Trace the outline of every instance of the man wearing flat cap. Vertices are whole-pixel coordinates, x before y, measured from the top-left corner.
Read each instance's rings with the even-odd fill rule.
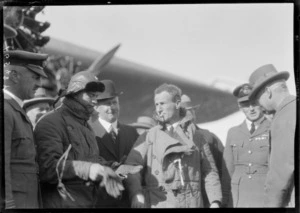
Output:
[[[98,144],[100,157],[104,158],[108,163],[107,165],[115,170],[122,164],[125,162],[126,158],[138,136],[138,134],[135,128],[131,126],[123,124],[118,120],[120,111],[119,96],[123,93],[117,91],[115,85],[113,81],[106,79],[108,80],[100,80],[105,85],[105,89],[98,98],[98,102],[95,108],[96,113],[92,116],[89,122],[96,135],[96,139]],[[108,195],[104,192],[100,192],[99,198],[96,205],[98,207],[103,207],[126,208],[130,207],[129,200],[128,201],[127,191],[122,192],[122,197],[116,199]]]
[[[240,125],[230,128],[227,135],[226,143],[223,155],[222,178],[223,203],[225,207],[249,207],[253,208],[263,207],[263,190],[268,168],[268,162],[270,147],[269,130],[270,122],[264,116],[262,107],[254,101],[249,101],[249,94],[252,88],[248,83],[239,86],[233,91],[233,95],[237,97],[238,105],[241,111],[245,114],[246,118]]]
[[[47,77],[43,70],[42,63],[47,58],[47,54],[40,54],[17,50],[3,52],[4,60],[4,90],[3,88],[4,96],[4,158],[5,200],[5,208],[40,208],[38,171],[36,161],[36,152],[32,125],[23,108],[24,100],[33,98],[35,92],[41,85],[41,77]]]
[[[104,90],[105,85],[99,81],[93,73],[88,71],[81,71],[72,76],[61,105],[43,116],[36,125],[34,135],[37,143],[38,157],[43,203],[45,208],[91,208],[95,207],[99,186],[104,186],[106,190],[111,196],[118,197],[123,189],[120,178],[116,175],[114,171],[108,167],[101,165],[103,163],[99,156],[99,151],[93,130],[88,123],[89,118],[93,112],[99,96]]]
[[[271,130],[271,151],[268,171],[265,185],[264,206],[267,207],[295,207],[294,167],[294,146],[295,138],[296,116],[296,97],[290,94],[285,81],[289,78],[289,73],[286,71],[278,72],[273,64],[267,64],[256,69],[249,78],[249,82],[253,85],[253,89],[249,96],[249,99],[258,101],[260,105],[268,111],[275,111],[270,130]]]

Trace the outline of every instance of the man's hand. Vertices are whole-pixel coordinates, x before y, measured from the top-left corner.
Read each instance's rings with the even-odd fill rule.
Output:
[[[220,208],[221,204],[219,201],[215,201],[211,203],[210,208]]]
[[[139,194],[134,195],[132,199],[131,206],[133,208],[145,208],[146,206],[145,202],[145,198],[143,194],[141,193],[137,193]]]
[[[117,197],[121,195],[121,191],[125,189],[124,188],[122,184],[121,179],[111,168],[104,166],[99,165],[101,164],[92,164],[90,168],[89,178],[93,181],[96,181],[101,179],[102,177],[102,180],[100,184],[101,187],[105,187],[106,190],[108,194],[116,198]]]

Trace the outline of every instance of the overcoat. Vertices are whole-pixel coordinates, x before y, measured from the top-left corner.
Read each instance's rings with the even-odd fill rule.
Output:
[[[146,199],[146,206],[153,208],[190,208],[203,207],[201,188],[201,178],[205,179],[205,186],[207,193],[210,202],[215,201],[221,201],[222,198],[219,178],[213,158],[208,145],[202,136],[197,130],[193,129],[194,125],[190,125],[190,121],[177,126],[174,133],[169,133],[163,126],[158,125],[150,129],[148,133],[145,133],[139,137],[127,159],[126,164],[135,165],[142,165],[144,169],[139,173],[133,175],[129,175],[125,182],[125,187],[128,187],[130,198],[139,193],[143,193]]]
[[[34,131],[34,135],[37,143],[38,161],[40,172],[41,185],[43,202],[45,208],[92,208],[95,204],[98,185],[90,182],[88,178],[89,174],[89,169],[92,163],[100,163],[98,147],[93,131],[87,122],[89,118],[89,114],[75,101],[65,98],[62,105],[58,108],[50,112],[42,117],[37,124]],[[67,195],[64,200],[57,189],[58,183],[58,175],[62,175],[62,182],[72,198]],[[68,148],[71,144],[71,148],[66,158],[64,169],[63,170],[64,159],[59,163],[57,175],[56,167],[59,160]]]
[[[39,191],[38,170],[36,160],[36,150],[33,135],[33,128],[31,123],[25,112],[15,100],[8,95],[4,93],[4,162],[5,196],[5,208],[39,208]]]
[[[277,109],[271,125],[271,146],[272,148],[270,158],[270,167],[269,171],[267,175],[265,191],[264,202],[265,207],[295,207],[295,196],[294,173],[295,166],[294,161],[294,150],[295,142],[299,142],[299,140],[295,138],[296,120],[296,97],[291,95],[284,99]]]
[[[205,140],[209,145],[210,150],[213,156],[217,170],[218,170],[218,174],[221,180],[222,176],[222,172],[223,156],[224,146],[219,138],[213,133],[206,129],[203,129],[198,127],[198,128],[200,132],[203,136]],[[208,208],[210,206],[206,191],[204,185],[205,187],[205,183],[203,181],[202,186],[202,191],[204,207]]]
[[[116,162],[120,163],[121,161],[124,163],[129,153],[138,137],[138,134],[135,128],[128,125],[123,124],[119,122],[117,123],[118,133],[116,140],[116,145],[112,140],[111,136],[107,132],[99,121],[97,113],[93,115],[89,121],[90,125],[94,131],[99,149],[99,153],[100,157],[104,159],[108,163],[107,166],[112,166],[113,163]],[[104,189],[101,189],[100,194],[96,203],[96,207],[110,207],[129,208],[130,204],[128,198],[128,193],[125,189],[122,194],[122,197],[116,199],[110,196],[106,193]]]
[[[246,121],[239,125],[228,130],[227,139],[223,156],[224,160],[222,171],[223,204],[228,207],[263,207],[263,194],[264,185],[268,168],[268,161],[270,149],[270,144],[269,131],[270,123],[268,119],[264,118],[261,122],[259,126],[252,135],[250,133],[247,127]]]

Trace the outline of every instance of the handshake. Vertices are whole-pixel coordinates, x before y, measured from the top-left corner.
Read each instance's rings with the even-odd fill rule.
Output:
[[[133,174],[134,174],[138,172],[142,169],[142,166],[137,166],[123,165],[119,166],[117,170],[115,171],[114,171],[109,167],[94,163],[94,164],[91,165],[89,172],[89,179],[93,181],[97,181],[101,180],[100,185],[101,187],[105,187],[106,190],[109,195],[115,198],[116,198],[121,195],[121,191],[125,190],[124,189],[122,182],[122,180],[126,178],[128,173]]]

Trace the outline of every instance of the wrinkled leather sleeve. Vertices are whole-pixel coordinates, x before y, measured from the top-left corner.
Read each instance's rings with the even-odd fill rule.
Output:
[[[35,140],[37,144],[38,161],[40,172],[40,181],[55,184],[59,181],[58,180],[56,170],[56,165],[58,161],[64,152],[63,142],[68,140],[62,131],[65,131],[63,123],[59,125],[52,119],[46,119],[46,117],[39,121],[36,126],[34,132]],[[66,160],[65,168],[63,175],[63,180],[73,179],[77,177],[86,180],[88,179],[89,169],[92,163],[83,161],[78,161]],[[59,168],[59,172],[61,172],[62,162]]]

